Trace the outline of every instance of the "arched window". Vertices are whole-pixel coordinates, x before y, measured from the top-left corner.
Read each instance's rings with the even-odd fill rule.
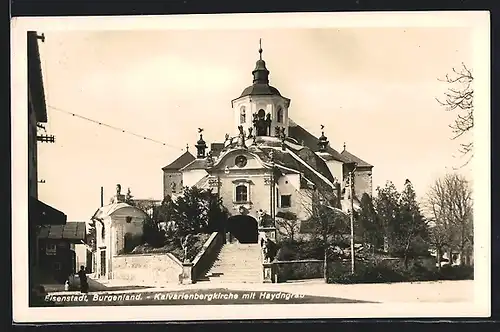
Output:
[[[236,186],[236,190],[235,197],[236,202],[247,202],[248,200],[248,189],[246,185],[242,184]]]
[[[240,123],[242,124],[246,122],[246,111],[245,106],[242,106],[240,110]]]
[[[284,122],[283,115],[283,110],[281,106],[278,108],[277,115],[277,121],[278,123],[282,123]]]

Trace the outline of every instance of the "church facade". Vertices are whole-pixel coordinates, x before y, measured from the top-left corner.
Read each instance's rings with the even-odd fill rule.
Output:
[[[299,222],[307,220],[310,214],[315,192],[320,188],[325,192],[332,193],[336,201],[327,203],[332,204],[346,212],[350,209],[351,182],[355,209],[359,207],[359,201],[364,193],[372,195],[372,172],[373,166],[346,150],[339,152],[330,146],[321,124],[322,136],[316,137],[291,119],[291,99],[282,95],[278,89],[270,85],[269,73],[260,48],[260,56],[252,73],[253,83],[243,90],[241,95],[231,101],[234,121],[234,131],[225,135],[223,142],[212,142],[209,147],[203,138],[203,129],[199,128],[199,139],[195,145],[196,151],[194,155],[187,151],[170,164],[163,168],[164,196],[175,197],[182,194],[183,188],[194,186],[202,188],[210,188],[221,197],[225,206],[232,216],[229,221],[241,219],[261,221],[263,215],[270,216],[272,221],[287,212],[295,214]]]

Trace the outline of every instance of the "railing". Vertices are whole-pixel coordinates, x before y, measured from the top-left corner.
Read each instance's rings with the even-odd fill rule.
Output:
[[[191,273],[193,281],[194,282],[203,276],[210,268],[216,259],[225,241],[223,232],[213,232],[207,240],[203,246],[200,251],[195,257],[192,262],[192,271]]]

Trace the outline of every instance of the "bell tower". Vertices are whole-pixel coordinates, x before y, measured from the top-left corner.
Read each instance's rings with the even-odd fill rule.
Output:
[[[242,126],[247,139],[254,136],[279,137],[287,136],[289,123],[288,116],[288,111],[290,104],[290,99],[283,97],[277,89],[269,84],[269,71],[262,56],[263,52],[261,39],[259,41],[259,58],[252,73],[253,77],[253,81],[251,85],[244,89],[240,96],[232,101],[232,106],[234,114],[234,133],[238,134],[237,127]]]

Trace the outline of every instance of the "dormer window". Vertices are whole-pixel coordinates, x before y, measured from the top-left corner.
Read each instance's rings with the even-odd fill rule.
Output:
[[[284,123],[284,118],[283,120],[284,115],[283,114],[283,110],[281,106],[278,107],[277,116],[277,122],[280,123]]]
[[[245,106],[242,106],[240,110],[240,122],[241,124],[246,123],[246,111]]]

